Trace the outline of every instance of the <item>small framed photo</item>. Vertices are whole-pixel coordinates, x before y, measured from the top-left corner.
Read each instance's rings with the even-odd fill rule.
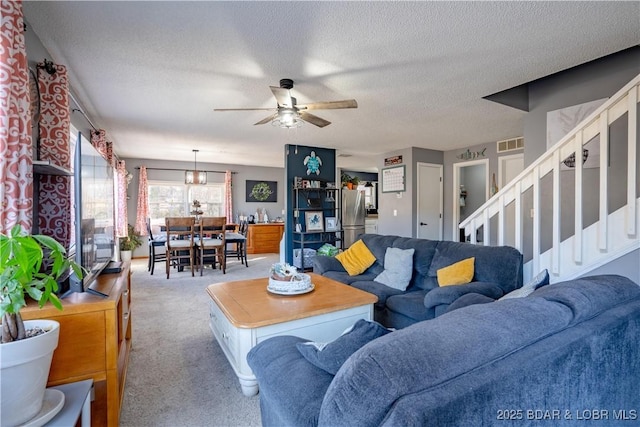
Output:
[[[335,217],[326,217],[325,220],[325,231],[329,232],[336,231],[337,231],[337,218]]]
[[[324,231],[323,211],[310,211],[305,213],[305,223],[307,232],[320,231]]]

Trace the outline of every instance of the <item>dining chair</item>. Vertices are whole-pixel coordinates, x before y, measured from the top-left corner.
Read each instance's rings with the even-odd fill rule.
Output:
[[[161,253],[156,253],[156,248],[165,247],[166,240],[166,233],[162,233],[154,236],[151,225],[150,218],[147,218],[146,224],[147,228],[148,238],[149,255],[148,262],[148,270],[152,276],[154,272],[154,267],[156,262],[166,262],[166,251]]]
[[[195,242],[199,250],[199,258],[200,274],[202,277],[205,263],[205,258],[212,259],[212,268],[215,269],[216,261],[220,263],[223,274],[226,274],[226,263],[225,250],[226,242],[225,233],[226,217],[201,217],[199,220],[199,235]]]
[[[170,276],[170,268],[173,261],[179,266],[184,263],[186,265],[187,258],[191,269],[192,276],[194,276],[194,259],[195,253],[194,249],[195,217],[165,217],[166,235],[166,240],[165,244],[166,252],[166,270],[167,280]]]
[[[239,225],[233,224],[227,224],[225,234],[227,246],[225,249],[225,257],[236,255],[235,256],[248,268],[248,263],[246,251],[246,237],[248,226],[248,222],[245,220],[239,223]],[[230,243],[234,245],[229,248]]]

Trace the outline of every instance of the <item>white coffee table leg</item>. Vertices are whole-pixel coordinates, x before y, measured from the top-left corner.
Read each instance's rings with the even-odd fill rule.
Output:
[[[259,389],[257,380],[255,379],[249,379],[239,378],[239,380],[243,394],[248,397],[258,394],[258,389]]]

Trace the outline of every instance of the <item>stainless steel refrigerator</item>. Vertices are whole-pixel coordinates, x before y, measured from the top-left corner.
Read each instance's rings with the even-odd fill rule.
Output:
[[[344,249],[346,249],[356,241],[359,235],[365,233],[365,196],[364,191],[358,190],[345,190],[342,190],[341,218],[344,238]]]

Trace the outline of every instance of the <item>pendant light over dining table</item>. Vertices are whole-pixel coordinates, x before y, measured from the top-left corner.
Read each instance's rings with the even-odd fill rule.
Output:
[[[207,183],[207,175],[206,171],[201,171],[197,170],[197,153],[199,150],[193,148],[194,156],[194,170],[185,170],[185,184],[201,184],[203,185]]]

